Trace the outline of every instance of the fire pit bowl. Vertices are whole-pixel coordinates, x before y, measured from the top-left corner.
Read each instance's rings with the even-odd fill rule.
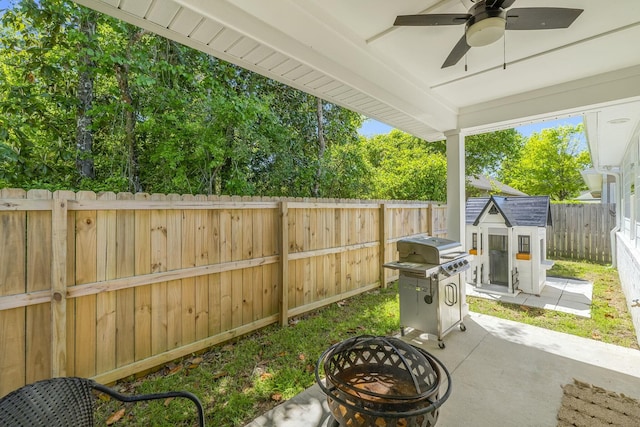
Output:
[[[429,427],[435,425],[438,417],[438,409],[449,397],[451,390],[451,377],[445,366],[432,355],[397,338],[364,335],[345,340],[332,346],[319,358],[315,372],[317,382],[327,396],[328,405],[335,420],[342,426],[409,427]],[[446,391],[440,396],[440,389],[446,377]],[[324,371],[325,381],[321,380],[321,370]]]

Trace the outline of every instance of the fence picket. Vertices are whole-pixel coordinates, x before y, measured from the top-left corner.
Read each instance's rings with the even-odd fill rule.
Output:
[[[83,377],[90,377],[96,374],[96,347],[97,343],[96,328],[96,294],[77,298],[75,311],[76,315],[75,323],[76,327],[75,362],[75,375]],[[97,252],[96,231],[97,211],[78,211],[76,215],[76,285],[95,282],[97,278]],[[96,200],[95,193],[85,191],[77,193],[76,200]]]
[[[13,212],[0,212],[0,284],[0,296],[24,293],[26,289],[26,272],[24,268],[26,260],[26,230],[27,224],[25,211],[17,211]],[[0,311],[0,346],[4,350],[0,352],[0,396],[5,394],[25,384],[26,378],[25,347],[26,326],[24,322],[26,307],[20,307],[7,310]],[[1,198],[21,199],[26,198],[26,191],[13,189],[1,189],[0,194]]]
[[[220,303],[221,307],[220,314],[220,325],[222,331],[232,329],[232,284],[231,280],[232,272],[224,272],[220,274]],[[219,233],[219,244],[220,262],[226,262],[231,261],[232,217],[230,210],[223,210],[219,212],[219,220],[220,224]]]
[[[181,323],[182,329],[182,340],[186,343],[195,341],[196,333],[196,303],[195,278],[182,278],[182,319]],[[182,231],[181,264],[182,268],[195,267],[196,263],[196,211],[182,210]],[[194,201],[196,197],[189,195],[185,195],[182,200],[189,201]]]
[[[104,350],[96,351],[96,372],[104,372],[116,368],[116,292],[111,291],[96,295],[96,331],[97,341],[104,345]],[[116,278],[116,236],[117,219],[115,210],[102,210],[97,212],[96,234],[97,274],[96,280],[101,281]],[[116,200],[116,194],[111,192],[99,194],[98,200]]]
[[[151,287],[151,350],[152,354],[158,354],[168,349],[168,328],[167,315],[168,309],[167,282],[160,282]],[[167,245],[167,214],[166,210],[150,210],[150,254],[151,272],[162,272],[167,271],[167,256],[168,252]],[[151,194],[151,201],[162,201],[167,200],[167,196],[160,194]]]
[[[221,330],[221,288],[220,273],[209,275],[208,282],[208,286],[209,292],[208,297],[209,313],[208,317],[210,334],[218,334]],[[208,235],[209,241],[208,264],[216,264],[220,263],[220,215],[219,211],[211,210],[208,213],[209,234]],[[209,200],[214,203],[215,199],[210,196]]]
[[[166,283],[166,296],[167,300],[166,317],[166,341],[168,349],[173,349],[181,346],[183,342],[182,335],[182,280],[174,280]],[[182,266],[182,210],[167,210],[166,215],[166,271],[179,270]],[[171,194],[167,196],[167,200],[172,201],[179,201],[183,199],[177,194]]]
[[[152,323],[151,314],[151,306],[152,302],[151,291],[151,285],[135,287],[135,322],[134,327],[135,335],[134,352],[135,360],[138,361],[150,357],[152,353],[151,338],[151,327]],[[151,218],[150,211],[137,210],[135,214],[135,275],[141,275],[151,273]],[[149,200],[150,195],[143,193],[139,193],[134,196],[135,200],[144,201]]]
[[[209,276],[200,276],[195,279],[195,321],[196,339],[200,340],[206,338],[209,334]],[[195,244],[196,266],[206,265],[209,263],[210,239],[208,235],[210,231],[210,225],[208,222],[208,215],[206,210],[201,210],[195,212],[195,225],[196,229]],[[195,197],[197,201],[206,201],[207,197],[203,195],[199,195]]]
[[[26,286],[27,292],[32,292],[51,289],[51,245],[42,242],[51,242],[51,212],[43,211],[32,211],[27,214],[27,278]],[[50,302],[27,307],[26,314],[26,381],[31,382],[46,378],[51,374],[51,358],[43,358],[42,354],[51,354],[51,307]],[[52,200],[52,194],[46,190],[31,190],[27,192],[27,199]]]
[[[135,359],[135,292],[133,288],[116,290],[116,366],[121,367],[132,363]],[[123,278],[135,276],[135,211],[129,210],[118,210],[116,214],[116,278]],[[130,193],[120,193],[116,195],[116,200],[133,200],[134,196]],[[69,303],[73,303],[72,299]]]

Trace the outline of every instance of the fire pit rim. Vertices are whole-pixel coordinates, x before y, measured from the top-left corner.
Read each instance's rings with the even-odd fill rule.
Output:
[[[432,361],[430,357],[423,356],[435,374],[438,379],[427,389],[421,391],[416,377],[411,373],[412,367],[405,356],[400,350],[401,347],[406,352],[419,350],[416,347],[397,338],[380,336],[366,335],[362,335],[349,338],[332,346],[322,355],[320,360],[324,359],[324,371],[325,375],[336,388],[341,389],[338,385],[342,385],[346,389],[350,389],[358,394],[363,393],[370,396],[391,400],[410,401],[420,400],[432,395],[438,389],[440,378],[440,373],[437,366]],[[399,358],[410,375],[416,394],[412,396],[395,395],[391,397],[387,395],[381,394],[371,391],[362,391],[355,388],[334,375],[335,374],[326,368],[330,360],[326,358],[327,353],[336,354],[343,354],[347,350],[360,346],[363,348],[372,342],[377,346],[384,345],[390,347]]]
[[[398,412],[389,411],[389,410],[382,411],[355,405],[332,392],[340,390],[332,384],[328,386],[320,377],[320,367],[328,354],[333,351],[338,347],[355,339],[351,338],[335,344],[331,346],[320,356],[316,365],[315,372],[316,381],[326,395],[328,399],[332,399],[352,410],[359,411],[365,411],[371,415],[382,417],[397,418],[412,417],[417,416],[437,410],[450,396],[452,390],[451,375],[443,363],[437,358],[427,351],[415,346],[407,344],[423,355],[432,366],[431,361],[435,362],[436,368],[445,374],[446,380],[446,390],[442,396],[433,401],[426,396],[421,398],[429,403],[429,405],[413,410]],[[421,399],[419,396],[407,396],[410,400],[418,401]],[[369,335],[364,335],[359,337],[380,338],[387,339],[387,337],[377,337]]]

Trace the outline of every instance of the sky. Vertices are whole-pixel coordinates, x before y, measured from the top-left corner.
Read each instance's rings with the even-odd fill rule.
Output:
[[[532,133],[539,132],[544,129],[567,125],[576,125],[582,122],[582,116],[575,116],[566,118],[535,123],[517,127],[515,129],[525,137],[529,137]],[[393,128],[385,124],[372,119],[367,119],[359,131],[360,134],[368,137],[379,134],[385,134],[392,130]]]

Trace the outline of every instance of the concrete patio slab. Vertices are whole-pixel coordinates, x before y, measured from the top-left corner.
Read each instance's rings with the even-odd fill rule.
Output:
[[[590,309],[592,301],[593,284],[589,282],[576,279],[553,277],[547,277],[546,284],[540,295],[527,294],[522,292],[516,295],[512,295],[501,293],[491,293],[491,287],[484,288],[477,288],[467,283],[467,295],[470,296],[508,303],[564,312],[585,317],[591,317]]]
[[[443,427],[475,426],[479,427],[500,426],[523,426],[540,427],[557,425],[556,417],[560,406],[563,392],[562,387],[575,379],[636,398],[640,398],[640,351],[617,346],[475,313],[471,313],[465,320],[466,332],[454,331],[445,337],[446,348],[439,349],[436,341],[417,331],[411,331],[403,339],[424,349],[442,361],[452,375],[452,394],[442,407],[437,425]],[[331,424],[325,397],[318,386],[314,385],[305,391],[248,424],[247,427],[324,427]]]
[[[524,302],[522,305],[529,306],[527,307],[541,308],[549,310],[556,310],[558,304],[560,299],[560,295],[538,296],[534,295],[530,295]]]

